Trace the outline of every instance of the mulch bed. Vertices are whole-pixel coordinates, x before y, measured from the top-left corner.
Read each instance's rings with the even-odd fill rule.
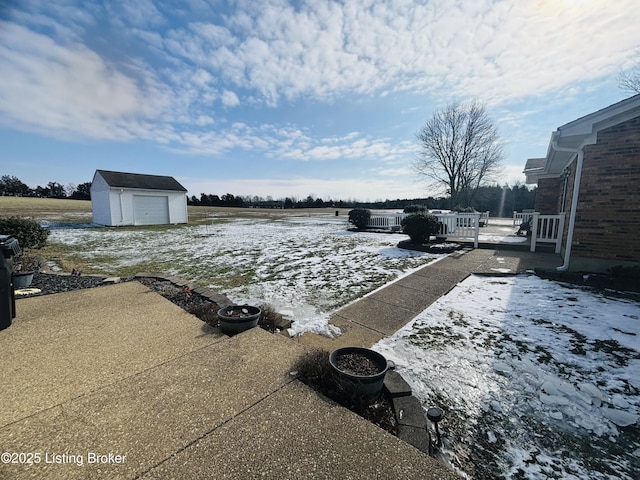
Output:
[[[220,308],[217,304],[187,288],[180,288],[168,281],[145,277],[134,278],[144,285],[157,292],[173,303],[212,326],[217,327],[218,323],[217,312]],[[68,292],[75,290],[100,287],[106,285],[102,276],[67,275],[38,272],[34,275],[32,283],[29,288],[40,289],[39,293],[32,293],[27,296],[37,296]],[[133,281],[134,277],[121,278],[120,282]]]
[[[328,351],[319,349],[306,351],[298,359],[294,366],[297,378],[312,388],[364,418],[372,423],[394,435],[399,433],[391,398],[384,394],[376,401],[372,403],[362,401],[362,399],[345,396],[344,392],[337,386],[333,378],[332,368],[330,364]],[[375,363],[375,374],[380,371]],[[366,357],[357,355],[359,361]]]
[[[92,276],[63,275],[38,272],[34,274],[32,283],[29,288],[36,288],[42,291],[29,296],[52,294],[66,292],[80,289],[91,288],[102,286],[104,277]]]
[[[219,327],[219,319],[217,313],[221,307],[216,302],[193,291],[188,287],[178,287],[170,281],[151,277],[120,278],[120,282],[125,282],[135,280],[160,294],[176,305],[213,327]],[[68,275],[37,272],[30,287],[42,290],[37,293],[30,293],[28,297],[67,292],[80,289],[100,287],[106,285],[103,281],[105,277],[99,276]],[[266,304],[260,306],[262,313],[259,323],[260,327],[272,333],[277,332],[289,326],[275,310],[272,306]],[[24,298],[22,295],[16,298]]]

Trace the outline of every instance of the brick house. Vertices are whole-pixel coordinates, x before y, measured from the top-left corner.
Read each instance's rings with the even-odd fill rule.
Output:
[[[561,252],[564,262],[558,270],[587,271],[605,271],[614,266],[640,266],[640,94],[629,98],[566,124],[552,133],[546,157],[528,160],[524,170],[527,184],[537,184],[535,210],[541,214],[551,215],[565,213],[565,220]]]

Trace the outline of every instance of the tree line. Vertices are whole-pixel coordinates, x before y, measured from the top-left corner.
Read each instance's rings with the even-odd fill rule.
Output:
[[[451,208],[451,197],[431,197],[374,201],[372,202],[363,202],[352,199],[324,199],[309,195],[305,198],[289,197],[275,199],[271,197],[233,195],[229,193],[221,195],[201,193],[199,197],[195,196],[187,197],[188,205],[205,206],[291,209],[304,208],[331,208],[403,209],[410,205],[422,205],[430,209],[443,210]],[[456,209],[472,209],[478,211],[489,211],[492,217],[510,217],[514,210],[530,209],[534,207],[536,189],[531,190],[520,184],[512,186],[505,185],[484,186],[478,188],[469,204],[454,205]],[[0,196],[10,196],[90,200],[91,181],[77,185],[71,184],[64,186],[57,182],[49,182],[45,187],[39,186],[33,189],[14,176],[4,175],[0,177]]]
[[[354,200],[339,200],[329,199],[325,200],[310,195],[303,199],[288,197],[276,199],[270,196],[265,197],[255,196],[238,196],[228,193],[221,196],[213,194],[201,193],[200,197],[192,196],[188,198],[188,205],[207,206],[261,208],[291,209],[302,208],[355,208],[378,209],[402,209],[411,205],[422,205],[429,209],[438,210],[444,210],[451,209],[451,197],[431,197],[392,200],[388,199],[369,202],[365,202]],[[477,188],[472,199],[469,203],[453,205],[457,210],[470,209],[477,211],[489,211],[491,216],[498,217],[511,217],[514,210],[532,209],[534,207],[536,188],[530,189],[520,183],[513,186],[504,185],[484,186]]]
[[[90,200],[90,192],[91,182],[87,182],[77,185],[69,183],[65,186],[57,182],[50,182],[45,186],[38,186],[32,189],[18,178],[14,176],[6,175],[0,176],[0,196],[38,197],[43,198],[66,198],[82,200]]]

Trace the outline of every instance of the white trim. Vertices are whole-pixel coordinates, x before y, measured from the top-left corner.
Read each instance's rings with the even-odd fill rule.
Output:
[[[563,265],[557,267],[557,271],[565,271],[569,269],[575,223],[580,184],[584,158],[584,153],[581,145],[578,149],[574,149],[559,147],[555,141],[551,146],[556,150],[577,154],[576,170],[575,174],[570,211],[569,224],[567,232],[567,239],[563,262]]]
[[[640,116],[640,94],[634,96],[563,125],[551,134],[544,166],[538,166],[537,159],[528,159],[527,163],[531,168],[527,169],[526,164],[524,171],[527,184],[536,184],[541,178],[557,178],[562,175],[564,168],[571,163],[577,151],[587,145],[596,144],[598,133],[602,130],[624,122]]]

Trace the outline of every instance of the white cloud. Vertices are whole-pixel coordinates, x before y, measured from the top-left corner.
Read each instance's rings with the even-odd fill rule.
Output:
[[[166,22],[166,20],[160,11],[156,7],[152,0],[124,0],[116,3],[117,5],[112,8],[111,12],[119,17],[128,23],[138,26],[143,26],[160,25]],[[123,14],[118,15],[122,10]]]
[[[214,47],[226,45],[231,45],[237,42],[236,38],[232,34],[226,27],[214,24],[201,22],[194,22],[189,25],[189,29],[193,32],[206,43]]]
[[[221,96],[221,100],[223,105],[227,107],[234,107],[239,105],[240,101],[237,95],[233,92],[228,90],[224,90]]]
[[[4,73],[0,77],[0,108],[6,123],[15,123],[38,129],[45,128],[60,132],[77,132],[96,138],[125,139],[133,137],[132,124],[138,117],[153,117],[161,111],[163,99],[157,90],[152,97],[131,78],[107,64],[96,54],[82,45],[74,44],[67,46],[58,45],[48,37],[7,22],[0,22],[0,70]]]
[[[225,129],[184,132],[180,134],[179,148],[195,154],[210,155],[219,155],[236,150],[243,150],[260,153],[268,158],[307,161],[330,161],[341,160],[345,161],[363,159],[388,162],[398,159],[409,158],[415,150],[415,145],[407,141],[395,141],[391,139],[376,139],[354,132],[344,136],[316,137],[309,133],[295,128],[287,128],[266,124],[254,127],[244,123],[234,123],[231,128]]]
[[[492,104],[566,88],[573,83],[609,75],[614,75],[629,50],[637,41],[637,30],[629,20],[629,15],[634,15],[633,2],[623,1],[610,4],[612,8],[605,11],[599,2],[518,2],[497,4],[494,12],[488,12],[479,18],[479,22],[469,25],[474,33],[484,26],[491,28],[490,42],[479,47],[474,45],[475,35],[449,46],[459,52],[468,51],[474,52],[467,62],[459,62],[455,67],[455,79],[453,86],[458,93],[466,92],[471,96],[481,96]]]
[[[455,4],[442,0],[422,5],[412,2],[341,4],[333,2],[319,2],[293,7],[283,2],[240,2],[238,9],[229,15],[226,27],[199,22],[188,31],[174,32],[182,38],[180,48],[173,46],[173,52],[207,66],[222,78],[240,87],[258,91],[267,103],[275,105],[284,97],[291,99],[304,95],[330,99],[352,92],[370,94],[377,91],[445,89],[445,94],[460,96],[480,96],[493,103],[563,88],[575,81],[614,73],[637,41],[635,22],[631,20],[636,8],[634,0],[621,0],[603,10],[598,2],[530,2],[508,1],[497,3],[487,0]]]
[[[138,138],[154,141],[178,151],[215,156],[238,149],[278,160],[323,161],[369,159],[388,163],[410,157],[415,146],[410,142],[365,133],[369,119],[330,134],[320,133],[312,118],[292,125],[285,116],[262,126],[263,119],[283,114],[273,107],[289,101],[311,106],[317,101],[338,103],[344,98],[375,104],[378,96],[400,90],[420,94],[431,92],[433,98],[446,103],[451,97],[477,97],[493,105],[511,106],[516,101],[555,91],[569,92],[564,97],[583,94],[585,86],[577,86],[573,95],[569,91],[578,81],[615,75],[637,42],[636,0],[619,0],[602,9],[600,2],[485,0],[416,2],[412,0],[344,2],[302,2],[238,0],[228,10],[212,12],[212,7],[198,0],[176,6],[162,1],[140,0],[105,7],[93,5],[84,8],[32,2],[0,25],[0,111],[4,125],[57,135],[123,140]],[[505,112],[500,115],[512,127],[527,118]],[[260,119],[237,118],[253,106],[260,110]]]
[[[505,185],[506,184],[511,185],[515,185],[516,183],[525,184],[525,175],[521,172],[523,172],[524,166],[526,159],[522,159],[522,163],[510,164],[504,164],[499,173],[495,175],[491,184]]]

